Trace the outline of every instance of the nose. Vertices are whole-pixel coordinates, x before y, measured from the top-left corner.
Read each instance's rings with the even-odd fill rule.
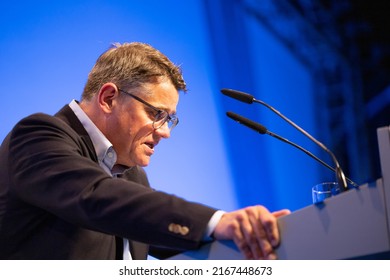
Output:
[[[170,136],[170,127],[169,129],[168,124],[167,122],[165,123],[159,128],[155,129],[155,132],[160,136],[163,138],[169,138]]]

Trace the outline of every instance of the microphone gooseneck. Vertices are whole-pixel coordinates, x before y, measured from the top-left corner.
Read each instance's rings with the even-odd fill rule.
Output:
[[[320,147],[330,155],[335,165],[335,173],[337,181],[341,187],[341,190],[344,191],[348,189],[346,179],[346,177],[343,172],[337,159],[333,153],[322,143],[316,139],[307,132],[277,110],[271,106],[260,100],[255,99],[252,95],[243,92],[230,89],[222,89],[221,91],[223,94],[243,102],[250,104],[254,103],[252,102],[258,103],[266,107],[275,113],[307,137]],[[359,186],[355,183],[351,184],[356,187]]]
[[[271,136],[281,141],[293,146],[298,149],[305,153],[332,171],[336,173],[338,171],[326,163],[310,152],[302,147],[293,142],[270,131],[264,126],[235,113],[231,112],[227,112],[226,115],[235,121],[239,123],[252,129],[261,134],[266,134]],[[345,179],[351,184],[357,187],[358,185],[354,182],[348,178]]]

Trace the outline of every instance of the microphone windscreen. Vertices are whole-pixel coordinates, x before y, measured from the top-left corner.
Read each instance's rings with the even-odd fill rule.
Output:
[[[227,112],[226,114],[227,116],[241,124],[242,124],[260,133],[260,134],[264,134],[267,133],[267,129],[262,125],[246,118],[235,113],[231,112]]]
[[[221,89],[221,91],[224,95],[231,97],[235,99],[252,105],[254,98],[252,95],[242,92],[230,89],[225,89],[227,88]]]

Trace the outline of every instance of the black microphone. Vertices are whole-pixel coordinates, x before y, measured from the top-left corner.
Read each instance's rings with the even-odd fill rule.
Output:
[[[222,89],[221,91],[223,94],[248,104],[252,104],[253,103],[255,99],[252,95],[242,92],[230,89]]]
[[[250,104],[254,103],[259,103],[266,107],[275,113],[280,117],[286,121],[295,128],[302,133],[325,151],[330,155],[335,165],[335,172],[337,181],[341,187],[341,191],[347,190],[348,188],[345,175],[341,168],[337,159],[333,153],[322,143],[316,139],[303,129],[289,119],[271,106],[260,100],[255,99],[252,95],[239,91],[225,88],[221,90],[223,94],[243,102]]]
[[[246,118],[242,116],[232,112],[227,112],[226,114],[227,116],[241,124],[242,124],[260,133],[261,134],[265,134],[268,132],[266,128],[262,125]]]
[[[329,169],[334,172],[336,172],[336,170],[332,167],[323,161],[307,150],[293,142],[274,133],[268,130],[267,128],[260,124],[244,117],[235,113],[231,112],[227,112],[226,115],[235,121],[252,129],[261,134],[266,134],[271,136],[286,143],[291,145],[305,153]],[[352,185],[356,187],[358,187],[358,185],[354,182],[348,178],[345,179]]]

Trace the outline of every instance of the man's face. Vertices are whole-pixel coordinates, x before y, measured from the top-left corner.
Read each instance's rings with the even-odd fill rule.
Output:
[[[150,157],[155,153],[155,148],[161,139],[170,137],[170,131],[166,123],[161,128],[157,129],[153,129],[153,123],[156,111],[152,109],[128,95],[122,93],[121,101],[115,108],[108,122],[109,126],[106,135],[112,144],[117,154],[117,164],[128,166],[147,166],[150,161]],[[170,114],[175,114],[179,98],[178,92],[170,81],[164,81],[157,84],[149,84],[145,89],[151,94],[146,94],[140,95],[135,92],[131,92],[158,109],[165,110]]]

